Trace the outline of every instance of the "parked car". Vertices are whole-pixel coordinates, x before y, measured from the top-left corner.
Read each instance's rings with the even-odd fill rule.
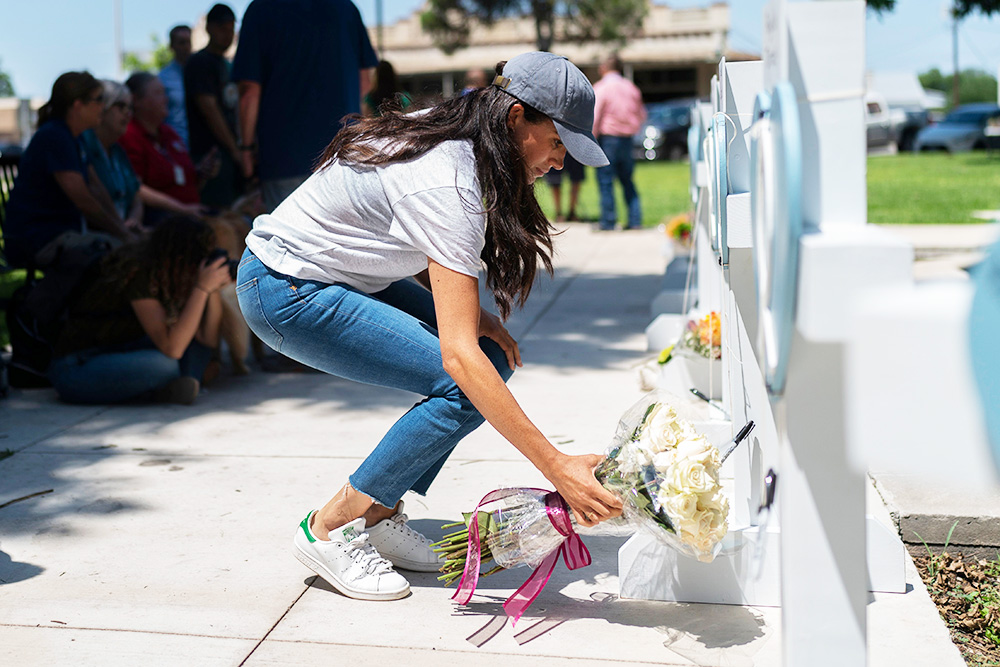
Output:
[[[906,114],[902,110],[889,107],[884,98],[874,93],[868,93],[865,98],[866,134],[866,142],[868,150],[884,148],[894,151],[898,148],[901,139],[902,129],[906,121]]]
[[[16,143],[0,143],[0,156],[19,156],[23,154],[23,149],[21,145]]]
[[[920,130],[932,123],[931,114],[926,108],[914,106],[915,107],[899,107],[900,111],[905,114],[905,120],[899,130],[898,147],[899,151],[913,151],[916,137]]]
[[[1000,117],[1000,106],[990,103],[974,103],[960,106],[953,110],[940,122],[926,127],[917,134],[914,144],[914,151],[944,150],[950,152],[959,152],[987,148],[986,128],[991,121],[996,122]]]
[[[654,160],[658,159],[679,160],[686,156],[688,152],[687,136],[691,121],[691,107],[695,100],[685,99],[646,104],[647,119],[645,124],[633,138],[633,154],[636,159]]]

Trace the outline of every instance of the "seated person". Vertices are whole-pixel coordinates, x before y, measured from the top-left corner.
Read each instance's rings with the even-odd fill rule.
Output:
[[[112,207],[101,202],[90,187],[91,173],[88,157],[78,137],[86,130],[97,127],[103,114],[103,86],[87,72],[67,72],[58,77],[53,86],[50,100],[39,110],[39,127],[21,158],[18,175],[10,194],[4,226],[5,252],[9,263],[14,266],[45,268],[53,263],[64,245],[89,241],[100,235],[114,242],[131,239],[133,235]]]
[[[159,78],[147,72],[139,72],[129,77],[126,84],[133,97],[133,116],[119,142],[125,150],[134,170],[141,182],[139,194],[146,209],[145,223],[151,227],[171,213],[202,215],[206,209],[200,203],[199,186],[206,174],[218,168],[215,156],[208,156],[196,168],[181,138],[165,121],[168,115],[165,88]]]
[[[196,397],[213,349],[218,346],[222,304],[218,290],[232,281],[225,258],[206,261],[216,242],[208,224],[188,216],[174,216],[155,228],[147,238],[116,248],[99,260],[69,311],[68,318],[54,342],[54,357],[47,374],[61,399],[71,403],[117,403],[139,399],[188,404]]]
[[[82,133],[81,140],[95,172],[116,212],[125,222],[126,227],[135,230],[142,229],[143,209],[141,198],[137,196],[140,184],[124,149],[116,142],[124,134],[132,115],[132,97],[127,87],[114,81],[103,80],[104,109],[99,126]]]

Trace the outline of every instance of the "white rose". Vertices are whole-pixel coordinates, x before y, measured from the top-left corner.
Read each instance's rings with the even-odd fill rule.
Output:
[[[692,438],[685,439],[678,443],[676,450],[677,459],[688,460],[702,464],[707,468],[717,468],[719,464],[719,457],[718,450],[712,445],[702,436],[696,436]]]
[[[679,534],[683,542],[691,546],[702,554],[709,556],[708,560],[711,560],[711,553],[716,545],[725,535],[727,531],[725,516],[720,512],[712,510],[703,510],[696,513],[692,520],[683,523]]]
[[[669,405],[657,403],[653,407],[647,416],[639,438],[640,445],[655,453],[666,451],[676,446],[677,442],[676,432],[672,427],[677,418],[676,413]]]
[[[641,447],[628,447],[622,451],[616,459],[617,463],[616,467],[619,473],[624,476],[637,475],[641,472],[643,467],[652,463],[652,456],[648,451]]]
[[[660,492],[659,499],[666,512],[675,526],[687,525],[692,524],[699,509],[698,504],[698,496],[694,494],[673,494]]]
[[[657,453],[652,458],[652,464],[661,477],[665,476],[678,459],[674,450],[669,450]]]
[[[698,495],[698,509],[703,510],[711,510],[719,512],[724,516],[728,516],[729,508],[728,500],[717,488],[716,491],[704,493]]]
[[[702,464],[694,461],[682,460],[670,468],[668,481],[670,486],[676,492],[700,494],[713,491],[719,486],[715,478]]]

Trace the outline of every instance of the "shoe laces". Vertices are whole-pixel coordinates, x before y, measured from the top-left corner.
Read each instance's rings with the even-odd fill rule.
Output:
[[[391,518],[395,525],[393,527],[400,530],[406,536],[417,540],[422,544],[426,545],[430,543],[430,540],[417,531],[407,525],[408,518],[406,514],[398,513]]]
[[[346,544],[346,552],[353,561],[358,564],[366,575],[391,573],[392,569],[391,562],[382,557],[374,547],[368,541],[368,533],[362,533]]]

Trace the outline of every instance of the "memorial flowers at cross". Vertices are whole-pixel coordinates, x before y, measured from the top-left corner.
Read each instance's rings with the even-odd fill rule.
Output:
[[[693,228],[689,214],[685,213],[673,217],[666,223],[665,232],[672,242],[683,248],[690,248],[692,241],[692,234]]]
[[[705,563],[713,560],[727,531],[729,506],[719,483],[720,452],[657,393],[649,393],[622,416],[613,443],[601,464],[594,470],[598,481],[623,501],[623,516],[618,521],[649,532],[671,548]],[[544,586],[561,554],[570,570],[590,564],[590,555],[576,531],[568,508],[557,492],[528,488],[510,488],[491,491],[464,520],[444,527],[461,527],[432,546],[445,557],[439,579],[447,584],[460,583],[454,598],[464,605],[471,598],[479,577],[522,565],[536,568],[530,579],[503,605],[510,616],[518,617]],[[481,575],[480,564],[492,561],[494,566]]]

